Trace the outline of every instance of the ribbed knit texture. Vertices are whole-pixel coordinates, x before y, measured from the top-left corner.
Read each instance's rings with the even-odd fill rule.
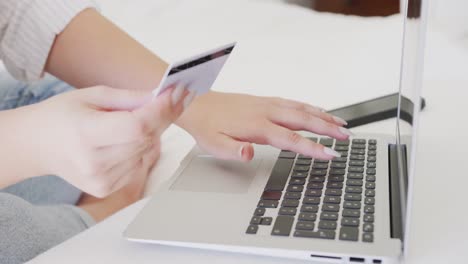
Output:
[[[43,74],[45,65],[56,36],[61,33],[74,17],[86,8],[96,8],[96,4],[90,0],[0,0],[0,58],[4,63],[8,71],[17,79],[30,82],[41,78]]]

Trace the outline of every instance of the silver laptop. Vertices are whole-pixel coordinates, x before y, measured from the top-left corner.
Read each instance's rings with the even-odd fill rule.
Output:
[[[126,230],[123,236],[132,241],[237,252],[338,263],[388,263],[400,260],[404,255],[411,214],[412,184],[414,169],[416,136],[420,103],[427,11],[426,0],[409,0],[405,14],[399,94],[410,98],[414,104],[412,130],[405,136],[400,136],[403,124],[398,118],[395,135],[358,135],[346,141],[339,141],[310,134],[310,139],[321,143],[342,153],[342,157],[329,161],[318,160],[287,151],[280,151],[268,146],[255,146],[256,157],[249,163],[217,160],[194,147],[182,162],[175,174],[154,196]]]

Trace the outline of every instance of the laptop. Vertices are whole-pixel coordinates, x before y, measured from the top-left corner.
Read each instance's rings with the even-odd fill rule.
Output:
[[[202,152],[198,147],[194,147],[184,159],[173,176],[152,198],[124,232],[124,237],[132,241],[235,252],[336,263],[387,263],[400,261],[408,250],[407,245],[410,221],[415,158],[416,136],[420,104],[427,11],[427,0],[410,0],[406,4],[404,26],[399,92],[414,103],[412,128],[404,137],[402,131],[405,124],[397,118],[395,135],[374,134],[356,135],[345,142],[310,134],[309,138],[340,152],[342,156],[331,161],[320,160],[267,146],[255,146],[255,158],[249,163],[218,160]]]

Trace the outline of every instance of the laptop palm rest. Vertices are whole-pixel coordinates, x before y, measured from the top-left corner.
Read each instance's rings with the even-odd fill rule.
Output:
[[[231,161],[219,160],[210,156],[200,155],[194,157],[191,161],[179,175],[175,182],[171,185],[170,190],[175,191],[205,192],[226,193],[246,193],[253,180],[256,175],[261,159],[255,159],[248,163],[237,161]]]

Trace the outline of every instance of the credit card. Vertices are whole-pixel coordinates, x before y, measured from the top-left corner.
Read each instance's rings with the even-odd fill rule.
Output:
[[[203,53],[185,60],[176,63],[170,64],[158,88],[153,91],[154,96],[157,96],[173,85],[183,84],[189,91],[194,91],[198,95],[204,94],[210,90],[221,70],[235,46],[235,42]]]

